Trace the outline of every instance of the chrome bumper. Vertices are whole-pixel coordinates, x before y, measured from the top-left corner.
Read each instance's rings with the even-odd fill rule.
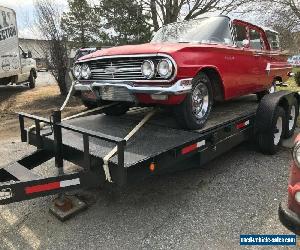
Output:
[[[192,87],[192,78],[187,78],[189,79],[182,79],[177,81],[177,82],[170,86],[166,86],[166,87],[145,85],[139,86],[134,86],[128,83],[116,83],[94,82],[91,84],[83,84],[79,83],[79,82],[75,84],[75,90],[82,91],[92,91],[98,88],[110,86],[108,87],[125,88],[131,93],[139,93],[160,95],[178,95],[187,93],[191,91]]]

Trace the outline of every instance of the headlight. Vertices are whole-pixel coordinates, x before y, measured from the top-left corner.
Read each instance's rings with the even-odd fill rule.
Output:
[[[90,78],[91,76],[91,71],[89,66],[87,65],[89,64],[83,64],[81,68],[81,77],[86,80]]]
[[[80,64],[76,64],[73,69],[73,73],[76,78],[79,79],[81,78],[81,65]]]
[[[299,142],[294,146],[293,153],[293,157],[294,161],[299,168],[300,168],[300,144]]]
[[[173,70],[173,66],[171,61],[168,59],[163,59],[159,62],[158,67],[158,72],[161,77],[165,78],[169,78],[172,74]]]
[[[142,65],[141,69],[142,73],[143,74],[145,78],[150,79],[154,77],[155,75],[155,66],[153,62],[154,61],[149,60],[145,60]]]

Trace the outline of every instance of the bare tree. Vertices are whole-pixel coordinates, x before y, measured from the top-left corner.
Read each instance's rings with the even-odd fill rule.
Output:
[[[257,20],[262,23],[266,26],[270,27],[279,32],[281,44],[283,48],[288,50],[292,53],[297,53],[300,51],[299,47],[300,41],[300,0],[260,0],[255,4],[251,3],[251,6],[246,6],[249,8],[244,8],[248,11],[250,10],[252,15],[255,15]]]
[[[273,13],[276,12],[280,12],[284,11],[289,15],[285,15],[285,18],[289,18],[288,19],[298,23],[299,26],[300,22],[300,0],[261,0],[260,3],[261,3],[265,6],[263,7],[267,7],[273,11]]]
[[[193,19],[205,13],[213,12],[217,12],[221,14],[228,13],[249,1],[243,0],[141,0],[142,5],[143,4],[145,11],[149,11],[151,14],[152,24],[155,31],[162,25],[178,21],[181,16],[184,20],[188,20]]]
[[[299,22],[300,20],[293,15],[291,14],[290,10],[282,8],[280,10],[279,8],[275,10],[274,9],[272,14],[267,17],[266,25],[271,27],[277,31],[279,32],[281,44],[282,48],[289,50],[292,53],[298,53],[300,50],[299,46],[300,42]]]
[[[50,0],[36,0],[35,5],[37,20],[36,24],[40,32],[48,42],[49,54],[49,64],[51,72],[58,83],[59,88],[62,95],[67,95],[67,88],[65,80],[65,75],[68,69],[67,65],[68,63],[68,59],[67,40],[61,28],[61,12],[57,6]]]

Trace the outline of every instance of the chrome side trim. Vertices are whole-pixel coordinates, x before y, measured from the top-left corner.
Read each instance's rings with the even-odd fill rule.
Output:
[[[131,93],[136,93],[155,94],[176,95],[187,93],[191,92],[192,86],[192,78],[186,78],[188,79],[183,79],[179,80],[174,84],[170,86],[163,87],[159,86],[134,86],[124,82],[116,83],[103,83],[95,82],[90,85],[86,85],[82,84],[79,83],[75,84],[75,90],[85,91],[89,90],[92,91],[98,88],[107,86],[114,87],[119,88],[117,87],[125,88]]]
[[[279,70],[292,69],[292,67],[288,67],[276,68],[272,68],[271,66],[270,70]]]

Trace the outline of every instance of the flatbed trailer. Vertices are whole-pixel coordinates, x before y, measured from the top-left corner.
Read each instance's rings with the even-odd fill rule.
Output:
[[[160,110],[127,142],[123,139],[145,115],[150,112],[151,108],[133,108],[125,115],[117,117],[100,114],[90,115],[66,121],[61,121],[61,111],[55,111],[50,119],[23,113],[19,113],[21,140],[34,146],[38,149],[33,153],[0,169],[0,205],[21,201],[54,194],[61,194],[71,190],[99,187],[107,181],[107,174],[103,167],[104,157],[117,145],[116,154],[108,160],[109,174],[114,185],[123,187],[127,184],[142,180],[153,175],[190,168],[192,165],[186,164],[187,160],[193,159],[199,167],[241,143],[250,140],[258,142],[258,146],[263,152],[272,154],[280,143],[273,145],[278,133],[281,132],[280,138],[292,136],[287,130],[294,130],[295,126],[291,126],[291,121],[296,122],[299,112],[299,96],[297,92],[281,91],[266,96],[259,103],[254,95],[246,96],[228,102],[216,104],[205,127],[199,130],[191,131],[184,130],[179,127],[169,111]],[[52,158],[55,158],[55,167],[57,174],[49,177],[41,177],[33,171],[36,167]],[[63,169],[65,159],[79,166],[78,171],[71,173],[65,173]],[[278,109],[283,109],[286,120],[280,132],[277,121]],[[25,123],[27,119],[34,121],[35,129],[25,129]],[[42,123],[48,125],[43,128]],[[291,109],[294,104],[295,109]]]

